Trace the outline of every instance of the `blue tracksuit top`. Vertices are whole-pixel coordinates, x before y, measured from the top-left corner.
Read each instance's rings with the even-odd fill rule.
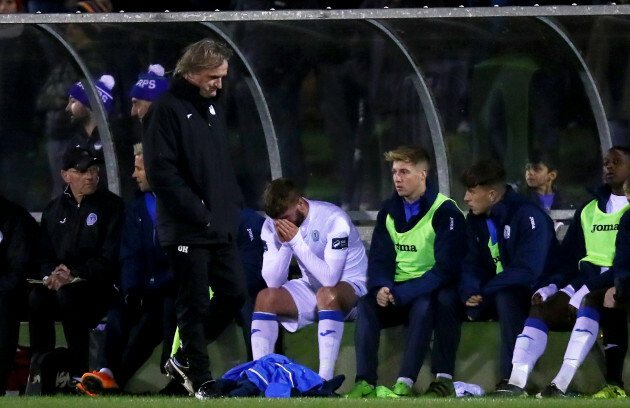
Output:
[[[147,208],[145,195],[153,193],[147,192],[139,195],[130,205],[126,212],[125,222],[123,228],[121,247],[121,275],[120,280],[122,293],[126,294],[131,290],[160,290],[165,288],[172,282],[173,276],[169,268],[168,258],[159,241],[152,218]]]
[[[265,392],[271,384],[281,384],[291,388],[295,388],[302,392],[305,392],[322,386],[323,380],[318,374],[306,367],[282,355],[276,354],[268,354],[260,359],[242,364],[233,368],[225,373],[221,378],[237,381],[246,378],[257,386],[260,391]]]
[[[486,214],[475,215],[471,212],[467,215],[468,237],[468,250],[462,268],[462,277],[460,285],[460,296],[463,303],[473,295],[492,296],[501,290],[520,286],[528,290],[537,289],[548,274],[556,269],[554,259],[548,255],[559,249],[552,220],[542,209],[514,191],[510,186],[506,186],[506,192],[502,199],[491,208],[490,217],[496,227],[499,250],[503,271],[496,275],[495,266],[488,245],[490,237],[486,221]]]
[[[396,264],[396,253],[393,242],[386,227],[386,219],[389,214],[394,221],[395,227],[398,232],[410,231],[433,205],[438,192],[428,187],[420,199],[420,212],[406,221],[403,199],[395,192],[390,199],[384,201],[378,216],[371,243],[368,264],[368,291],[374,295],[381,287],[389,287],[398,307],[410,304],[418,297],[431,293],[440,288],[459,279],[461,263],[465,252],[465,219],[458,207],[451,201],[444,202],[435,212],[432,221],[432,225],[436,235],[433,250],[434,251],[435,265],[420,277],[401,282],[394,283]]]

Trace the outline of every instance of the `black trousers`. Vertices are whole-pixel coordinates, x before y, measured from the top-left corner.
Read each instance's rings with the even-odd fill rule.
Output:
[[[441,289],[437,294],[434,312],[434,337],[431,362],[431,370],[433,374],[448,374],[454,377],[456,355],[461,335],[461,322],[465,318],[464,307],[460,300],[456,284]]]
[[[369,294],[359,299],[355,336],[355,344],[357,368],[356,381],[364,380],[372,385],[376,385],[377,378],[378,354],[380,339],[380,329],[396,326],[403,324],[408,326],[407,339],[403,354],[403,358],[399,372],[399,377],[406,377],[415,381],[417,377],[429,347],[433,331],[433,311],[434,301],[430,295],[419,297],[407,307],[399,307],[392,305],[382,307],[378,305],[374,294]]]
[[[61,320],[71,359],[70,364],[71,376],[80,377],[88,370],[90,329],[95,327],[104,316],[112,303],[114,294],[113,287],[106,285],[100,285],[85,281],[65,285],[56,292],[40,284],[34,285],[29,294],[29,319],[30,341],[33,352],[54,350],[56,344],[56,340],[54,324],[56,320]]]
[[[484,299],[479,309],[480,320],[487,320],[497,318],[499,322],[501,340],[500,349],[499,372],[501,379],[509,379],[512,369],[512,357],[517,337],[522,331],[530,309],[531,297],[531,290],[525,287],[514,287],[504,289],[492,295],[484,295]]]
[[[19,310],[24,306],[24,292],[20,290],[11,291],[0,292],[0,396],[4,395],[6,390],[6,383],[12,367],[16,352],[18,341],[20,318]]]
[[[108,312],[103,352],[99,354],[97,368],[108,368],[114,373],[115,379],[119,387],[123,388],[136,371],[148,360],[154,349],[163,342],[163,349],[160,367],[163,367],[170,354],[176,326],[175,320],[174,299],[170,296],[158,293],[151,293],[143,297],[142,307],[136,307],[125,304],[124,299],[119,299],[115,306]]]
[[[207,351],[207,344],[215,340],[218,336],[238,314],[246,298],[246,288],[244,275],[235,243],[194,246],[174,245],[167,248],[173,271],[176,288],[176,296],[175,307],[180,337],[182,344],[182,355],[186,359],[190,369],[190,377],[195,388],[212,378],[209,367],[210,363]],[[208,290],[209,286],[213,291],[215,296],[210,300]]]

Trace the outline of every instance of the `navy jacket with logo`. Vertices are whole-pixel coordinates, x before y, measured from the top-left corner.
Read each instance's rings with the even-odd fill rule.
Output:
[[[368,290],[374,294],[383,287],[389,287],[394,298],[397,306],[405,306],[420,296],[428,294],[448,284],[456,281],[459,277],[462,259],[465,252],[465,222],[463,214],[452,201],[446,201],[435,212],[432,221],[432,225],[436,235],[433,249],[436,265],[420,277],[401,282],[394,283],[396,267],[396,253],[393,241],[386,227],[387,214],[392,216],[397,232],[403,232],[411,230],[424,216],[433,204],[437,196],[437,192],[428,187],[426,191],[420,198],[420,212],[407,221],[402,198],[395,192],[391,198],[383,202],[383,206],[378,215],[371,242],[368,264]]]
[[[121,198],[106,190],[98,190],[93,194],[84,197],[79,206],[67,186],[63,194],[51,201],[43,211],[41,223],[41,241],[42,251],[40,277],[48,276],[60,264],[64,264],[70,269],[73,276],[103,284],[113,284],[118,277],[119,257],[121,234],[124,218],[124,207]]]
[[[464,303],[473,295],[481,295],[485,297],[491,297],[503,289],[519,287],[532,291],[538,288],[547,275],[555,270],[554,258],[548,254],[557,253],[559,246],[554,229],[553,222],[543,210],[507,186],[503,199],[492,207],[490,217],[495,224],[503,272],[497,274],[495,266],[488,244],[490,237],[486,221],[486,214],[475,215],[471,212],[467,215],[468,235],[468,252],[463,263],[460,293],[461,299]]]
[[[149,182],[157,198],[157,225],[162,245],[199,245],[232,242],[236,241],[242,197],[231,162],[225,121],[223,110],[217,100],[204,98],[199,93],[199,88],[180,78],[174,78],[170,89],[152,104],[143,121],[144,130],[143,135],[144,161]]]

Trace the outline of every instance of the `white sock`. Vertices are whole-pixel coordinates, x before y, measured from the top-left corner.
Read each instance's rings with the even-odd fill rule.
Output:
[[[414,383],[412,379],[405,377],[399,377],[396,382],[403,382],[410,388],[412,388]]]
[[[517,338],[514,349],[512,362],[513,366],[509,383],[517,386],[521,388],[525,388],[530,374],[535,364],[543,353],[546,347],[548,335],[547,334],[548,329],[542,320],[534,318],[527,318],[523,331]]]
[[[324,380],[330,380],[334,374],[334,368],[343,334],[344,328],[344,315],[342,311],[338,310],[323,310],[318,312],[319,319],[318,328],[319,358],[320,359],[319,374]]]
[[[279,328],[278,325],[277,315],[273,313],[259,312],[254,312],[252,317],[251,334],[251,340],[253,360],[257,360],[273,352],[276,341],[277,341]]]
[[[597,338],[599,329],[599,313],[596,309],[586,306],[579,308],[577,320],[572,332],[565,354],[563,363],[559,372],[552,382],[561,392],[566,392],[567,389],[579,367],[594,344]]]
[[[113,379],[114,379],[114,376],[112,371],[108,368],[102,368],[98,371],[104,373],[108,375]]]

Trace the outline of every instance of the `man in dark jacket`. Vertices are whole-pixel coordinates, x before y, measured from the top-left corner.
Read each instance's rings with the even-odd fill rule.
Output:
[[[480,160],[462,175],[462,182],[467,189],[465,198],[470,210],[467,217],[468,231],[468,252],[463,263],[460,296],[466,307],[466,314],[470,320],[480,320],[498,315],[501,333],[500,370],[501,378],[507,378],[511,370],[512,353],[517,336],[522,330],[529,308],[531,295],[551,268],[552,257],[547,255],[558,250],[558,244],[554,231],[553,222],[542,209],[516,193],[505,182],[505,170],[501,164],[493,160]]]
[[[18,342],[19,324],[21,318],[20,311],[25,306],[26,300],[25,286],[27,277],[32,276],[37,269],[37,251],[38,227],[35,221],[26,210],[0,196],[0,395],[4,395],[8,376],[12,366]]]
[[[441,288],[457,281],[465,248],[465,223],[463,215],[454,201],[426,186],[426,179],[429,166],[429,156],[423,149],[411,146],[402,146],[385,154],[386,161],[392,162],[393,179],[396,191],[390,199],[385,201],[378,215],[372,238],[368,263],[368,294],[359,300],[355,342],[357,366],[356,384],[346,397],[357,398],[372,396],[391,398],[409,395],[419,372],[432,337],[434,299]],[[402,324],[408,325],[408,336],[398,379],[392,391],[383,386],[376,387],[378,346],[381,328],[396,326]]]
[[[594,199],[577,211],[562,243],[563,265],[564,273],[558,273],[543,287],[537,291],[533,299],[534,305],[515,346],[512,372],[508,383],[497,389],[498,393],[511,396],[524,394],[527,380],[536,362],[545,350],[548,331],[570,331],[578,320],[585,336],[577,343],[594,342],[598,332],[600,313],[592,308],[580,309],[584,316],[577,313],[585,296],[590,292],[602,290],[612,286],[613,280],[607,272],[617,258],[624,259],[625,253],[616,254],[616,250],[628,251],[623,247],[615,247],[620,219],[630,207],[623,191],[623,183],[630,175],[630,150],[623,147],[613,147],[604,156],[604,173],[606,184],[593,191]],[[627,330],[623,311],[610,309],[603,314],[604,343],[612,346],[606,348],[607,370],[607,383],[620,387],[623,362],[627,345]],[[550,385],[542,391],[541,396],[557,396],[564,395],[573,376],[585,356],[579,353],[580,348],[570,342],[562,369]]]
[[[206,39],[188,46],[176,66],[171,87],[159,100],[153,103],[144,119],[143,147],[147,176],[157,198],[157,227],[161,242],[167,249],[175,278],[177,320],[183,345],[181,357],[168,359],[166,371],[181,380],[189,391],[201,399],[219,396],[219,391],[210,373],[206,344],[216,338],[238,313],[246,296],[244,277],[236,248],[240,204],[242,200],[230,159],[226,128],[223,111],[216,99],[228,70],[228,62],[231,52],[224,44]],[[208,286],[215,294],[211,301],[208,296]]]
[[[135,164],[133,175],[137,182],[141,193],[131,204],[127,212],[122,237],[120,258],[121,262],[120,287],[123,295],[108,313],[103,352],[98,356],[97,365],[98,371],[84,373],[79,390],[94,395],[117,392],[123,389],[130,378],[152,354],[155,347],[164,342],[161,363],[165,364],[170,354],[170,345],[175,332],[174,299],[172,288],[173,279],[165,250],[161,246],[155,229],[156,209],[156,200],[147,181],[143,161],[142,145],[137,143],[134,147]]]
[[[34,286],[29,295],[29,323],[32,351],[47,351],[55,348],[55,320],[61,319],[70,355],[70,375],[78,379],[88,368],[89,329],[95,326],[110,307],[114,294],[114,283],[118,274],[118,260],[124,211],[122,199],[107,190],[97,190],[99,163],[98,159],[82,148],[69,148],[63,156],[62,177],[67,184],[63,193],[49,203],[43,211],[41,225],[41,258],[40,277],[44,284]]]

